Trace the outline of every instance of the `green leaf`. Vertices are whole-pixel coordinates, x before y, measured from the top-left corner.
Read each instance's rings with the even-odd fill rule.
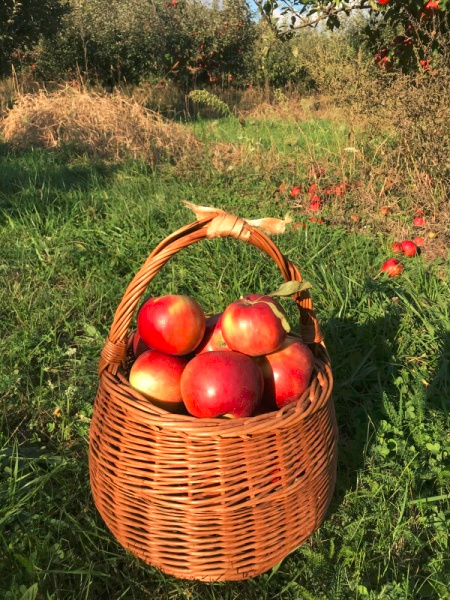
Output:
[[[36,583],[31,586],[31,587],[24,591],[23,595],[21,596],[20,600],[35,600],[37,596],[38,592],[38,584]]]
[[[280,320],[284,329],[288,334],[290,331],[290,326],[288,322],[284,313],[280,310],[272,303],[267,302],[267,304],[274,313]]]
[[[439,443],[431,444],[433,443],[428,443],[427,442],[426,447],[431,453],[437,454],[440,451],[441,447]]]
[[[296,281],[290,281],[282,284],[280,286],[274,293],[267,294],[272,297],[275,296],[286,297],[304,291],[313,287],[310,282],[304,281],[300,282]]]

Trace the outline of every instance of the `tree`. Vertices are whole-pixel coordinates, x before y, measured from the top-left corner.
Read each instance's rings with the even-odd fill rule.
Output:
[[[59,0],[21,0],[1,0],[0,5],[0,76],[10,72],[12,53],[20,49],[31,48],[41,36],[52,37],[57,31],[66,8]]]
[[[367,16],[366,39],[376,52],[375,60],[382,69],[390,69],[397,67],[408,70],[419,64],[423,69],[432,69],[433,58],[443,54],[450,27],[450,0],[357,0],[346,2],[339,0],[311,0],[307,3],[296,0],[257,0],[262,18],[280,38],[291,36],[301,29],[325,25],[330,30],[340,27],[341,21],[339,17],[361,11]]]

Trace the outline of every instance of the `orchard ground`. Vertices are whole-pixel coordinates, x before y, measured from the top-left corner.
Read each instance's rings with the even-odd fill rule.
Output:
[[[450,473],[448,465],[450,326],[445,193],[440,182],[409,175],[391,165],[396,138],[372,136],[367,128],[329,114],[304,110],[302,118],[293,118],[281,105],[277,111],[247,113],[243,125],[237,118],[200,119],[184,125],[202,142],[205,154],[190,164],[161,165],[153,171],[138,161],[113,162],[76,155],[72,150],[54,151],[32,148],[18,152],[3,143],[0,155],[1,188],[0,199],[1,336],[0,531],[0,588],[3,599],[96,600],[142,599],[241,600],[436,599],[448,598]],[[247,582],[207,584],[173,579],[140,562],[118,545],[96,512],[89,489],[87,458],[89,424],[97,385],[96,364],[115,311],[129,281],[159,241],[194,218],[181,201],[218,207],[247,218],[291,215],[293,221],[275,241],[313,286],[311,293],[331,356],[335,380],[334,396],[340,432],[337,487],[326,520],[313,537],[270,572]],[[182,251],[157,275],[146,296],[175,293],[193,295],[210,314],[219,311],[242,294],[271,292],[281,281],[274,263],[242,242],[215,239]],[[397,279],[379,273],[382,263],[392,256],[392,243],[420,235],[425,238],[421,256],[400,258],[406,269]],[[309,186],[323,198],[321,212],[309,212]],[[412,222],[418,210],[424,212],[425,228],[415,229]],[[282,300],[294,327],[297,319],[292,301]],[[293,198],[289,191],[298,185],[302,191]],[[391,210],[386,216],[379,213],[385,205]]]

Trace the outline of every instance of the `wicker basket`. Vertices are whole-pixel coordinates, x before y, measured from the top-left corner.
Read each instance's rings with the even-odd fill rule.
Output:
[[[315,354],[315,371],[310,387],[297,402],[275,412],[247,418],[225,419],[199,419],[189,416],[172,414],[154,406],[128,385],[127,372],[131,340],[130,325],[138,304],[149,283],[170,258],[184,247],[206,238],[231,236],[251,244],[266,252],[277,264],[285,281],[301,281],[301,275],[265,234],[242,219],[223,214],[195,222],[175,232],[157,246],[129,286],[118,308],[99,363],[99,384],[90,431],[89,463],[91,487],[96,506],[109,529],[123,546],[148,563],[175,577],[208,581],[242,580],[259,575],[276,565],[315,531],[323,520],[334,490],[337,453],[337,428],[332,397],[332,377],[328,354],[323,343],[308,291],[294,295],[300,314],[300,332]]]

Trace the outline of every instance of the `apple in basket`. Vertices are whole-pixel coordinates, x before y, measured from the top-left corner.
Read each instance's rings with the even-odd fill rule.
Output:
[[[283,344],[290,329],[284,310],[280,304],[270,296],[251,294],[233,302],[227,306],[222,316],[222,335],[228,347],[235,351],[243,353],[249,356],[259,356],[267,354],[276,350]]]
[[[263,376],[261,370],[254,360],[248,356],[234,351],[212,351],[199,354],[189,361],[181,377],[181,396],[188,411],[192,416],[211,418],[222,416],[241,417],[251,416],[261,400],[263,391]]]
[[[188,362],[187,358],[167,354],[154,350],[147,350],[138,356],[131,368],[129,378],[130,385],[156,405],[170,412],[178,412],[183,406],[181,394],[181,380],[182,374]]]
[[[189,296],[181,295],[167,295],[149,299],[140,308],[137,319],[137,328],[142,341],[151,348],[168,354],[179,355],[185,355],[191,353],[200,343],[204,335],[206,326],[206,318],[202,308],[198,302]]]
[[[149,350],[150,349],[142,340],[140,335],[138,331],[136,331],[133,338],[133,353],[135,357],[136,358],[142,354],[144,352]]]
[[[220,313],[206,318],[206,328],[204,336],[199,346],[195,349],[195,353],[198,354],[206,352],[222,350],[226,351],[231,349],[227,345],[223,337],[221,328],[222,322],[222,313]]]
[[[310,349],[303,342],[289,335],[281,348],[276,351],[258,359],[258,363],[264,376],[264,390],[263,403],[272,409],[281,408],[289,403],[296,402],[306,390],[309,385],[314,366],[314,357]]]

